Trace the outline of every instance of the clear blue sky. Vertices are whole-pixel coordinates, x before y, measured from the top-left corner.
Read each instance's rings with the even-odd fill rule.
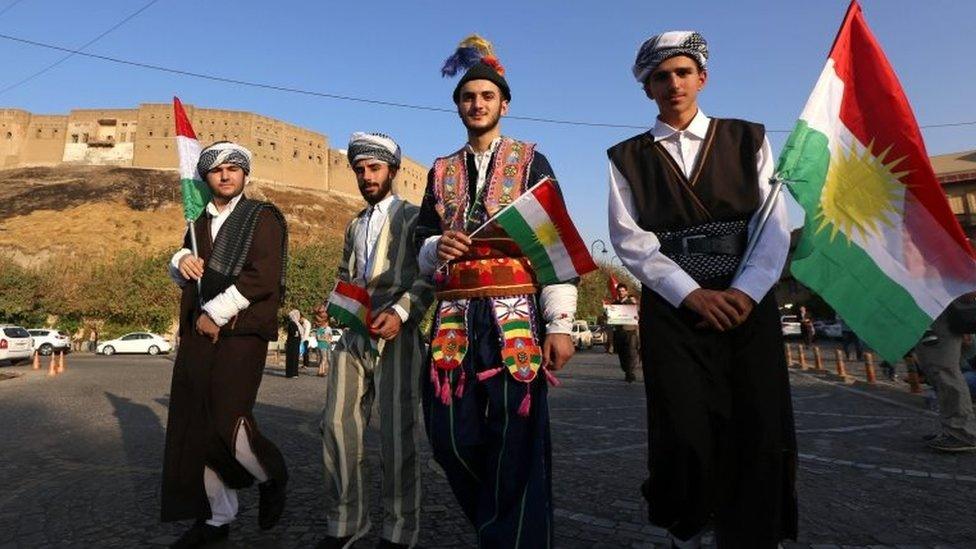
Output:
[[[603,2],[587,1],[456,2],[406,1],[336,2],[159,0],[155,5],[88,48],[89,52],[191,71],[338,94],[449,108],[454,81],[440,78],[439,67],[464,35],[477,31],[494,42],[513,90],[512,115],[649,126],[656,111],[629,74],[635,50],[645,37],[665,30],[694,29],[705,35],[711,49],[709,85],[700,97],[702,108],[712,116],[731,116],[763,122],[769,130],[790,130],[814,84],[848,3],[844,0],[820,0],[815,2],[723,1],[664,3],[644,0]],[[194,105],[258,112],[327,134],[333,146],[342,149],[351,131],[380,129],[396,137],[406,154],[424,163],[458,148],[465,138],[462,126],[452,114],[399,109],[234,86],[75,57],[52,70],[0,96],[0,105],[44,113],[64,113],[73,108],[132,107],[143,102],[167,102],[175,94]],[[973,34],[976,1],[863,0],[864,13],[899,76],[921,125],[976,121],[976,41]],[[566,193],[571,212],[585,239],[606,238],[606,148],[640,130],[568,126],[508,120],[502,128],[511,136],[535,142],[549,158]],[[0,0],[0,33],[71,47],[82,45],[144,5],[147,0],[101,0],[95,3],[61,0]],[[63,57],[63,54],[0,39],[0,90]],[[976,148],[976,126],[923,130],[930,155]],[[774,149],[778,152],[786,133],[770,133]]]

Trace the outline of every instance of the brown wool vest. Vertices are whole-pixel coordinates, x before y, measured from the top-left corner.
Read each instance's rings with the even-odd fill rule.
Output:
[[[609,158],[630,184],[637,211],[637,223],[642,229],[655,232],[672,231],[713,222],[749,219],[760,206],[761,199],[757,183],[756,155],[763,143],[765,130],[762,125],[735,119],[712,119],[691,177],[687,177],[661,144],[655,142],[649,131],[612,146],[608,151]]]

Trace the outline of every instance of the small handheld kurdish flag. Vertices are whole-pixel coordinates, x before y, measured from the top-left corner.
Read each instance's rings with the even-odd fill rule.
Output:
[[[176,128],[176,138],[179,157],[179,168],[184,215],[185,220],[192,221],[197,219],[211,199],[211,194],[208,186],[200,177],[197,171],[197,164],[199,159],[201,148],[179,98],[173,97],[174,117]]]
[[[806,213],[806,223],[790,268],[795,278],[823,297],[867,344],[892,362],[913,347],[930,324],[958,296],[976,289],[976,256],[952,212],[934,173],[912,110],[894,72],[865,21],[856,0],[850,6],[819,79],[779,159],[778,173]]]
[[[562,197],[553,179],[547,177],[528,190],[499,212],[492,220],[511,237],[530,261],[539,283],[545,285],[566,282],[598,269],[570,217]]]
[[[369,342],[373,352],[378,352],[377,343],[370,333],[369,327],[372,321],[370,310],[370,296],[365,288],[357,285],[339,280],[329,298],[327,306],[327,313],[351,330],[364,336]]]

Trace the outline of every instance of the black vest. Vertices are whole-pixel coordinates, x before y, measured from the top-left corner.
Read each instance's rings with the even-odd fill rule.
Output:
[[[652,134],[646,132],[619,143],[608,150],[608,157],[630,184],[637,211],[636,221],[642,229],[654,232],[673,231],[713,222],[735,221],[749,219],[760,206],[761,199],[757,182],[758,177],[756,156],[763,143],[765,131],[762,125],[735,119],[712,119],[690,179],[684,175],[680,167],[660,143],[655,143]]]

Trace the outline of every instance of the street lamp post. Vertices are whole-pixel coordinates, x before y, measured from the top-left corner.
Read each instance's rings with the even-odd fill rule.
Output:
[[[606,264],[606,259],[608,251],[605,242],[600,239],[596,239],[598,240],[593,241],[590,246],[591,256],[595,255],[594,247],[598,244],[600,245],[603,263]]]

